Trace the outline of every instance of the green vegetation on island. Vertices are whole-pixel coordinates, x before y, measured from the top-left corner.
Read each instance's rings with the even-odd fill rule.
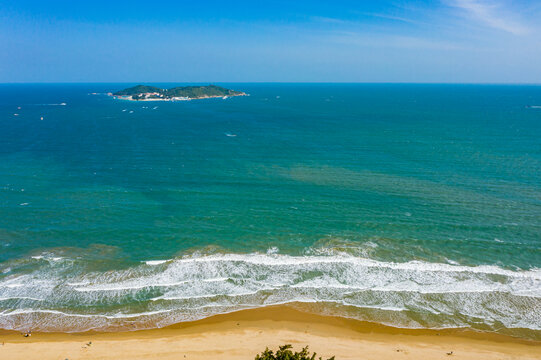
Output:
[[[190,86],[176,87],[169,89],[162,89],[154,86],[138,85],[113,93],[113,96],[115,96],[126,99],[139,100],[183,100],[198,99],[216,97],[221,97],[240,96],[247,95],[243,92],[237,91],[214,85],[202,86]]]

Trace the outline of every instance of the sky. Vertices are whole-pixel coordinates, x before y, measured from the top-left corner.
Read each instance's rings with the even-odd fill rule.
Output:
[[[394,82],[461,83],[541,83],[541,0],[514,0],[356,1],[341,0],[251,1],[185,1],[151,0],[111,1],[0,0],[0,83],[25,82]]]

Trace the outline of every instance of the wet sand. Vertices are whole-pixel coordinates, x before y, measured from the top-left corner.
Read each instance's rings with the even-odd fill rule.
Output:
[[[28,338],[17,332],[6,331],[0,332],[0,359],[19,360],[37,359],[41,360],[114,359],[124,360],[149,359],[175,360],[182,359],[252,359],[267,347],[274,349],[283,344],[292,344],[296,351],[309,344],[310,350],[325,358],[335,355],[337,360],[354,359],[386,360],[393,359],[541,359],[541,342],[523,340],[501,335],[461,330],[422,330],[400,329],[348,319],[310,314],[285,306],[274,306],[266,308],[246,310],[212,317],[198,321],[182,323],[160,329],[107,333],[88,332],[84,333],[34,333]]]

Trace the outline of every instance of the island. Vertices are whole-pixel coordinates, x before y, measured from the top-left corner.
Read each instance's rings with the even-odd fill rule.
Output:
[[[246,93],[229,89],[215,85],[201,86],[188,86],[176,87],[168,89],[164,89],[153,86],[142,85],[138,85],[110,94],[114,97],[118,99],[142,101],[176,101],[211,98],[226,98],[236,96],[246,96]]]

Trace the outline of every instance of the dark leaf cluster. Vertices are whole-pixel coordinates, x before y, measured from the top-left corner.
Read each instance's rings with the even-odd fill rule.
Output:
[[[289,344],[278,347],[280,348],[275,353],[267,348],[265,351],[260,354],[256,355],[255,360],[316,360],[316,353],[310,354],[308,350],[308,346],[304,347],[300,352],[293,352],[291,344]],[[326,360],[335,360],[334,356]],[[320,356],[318,360],[323,360]]]

